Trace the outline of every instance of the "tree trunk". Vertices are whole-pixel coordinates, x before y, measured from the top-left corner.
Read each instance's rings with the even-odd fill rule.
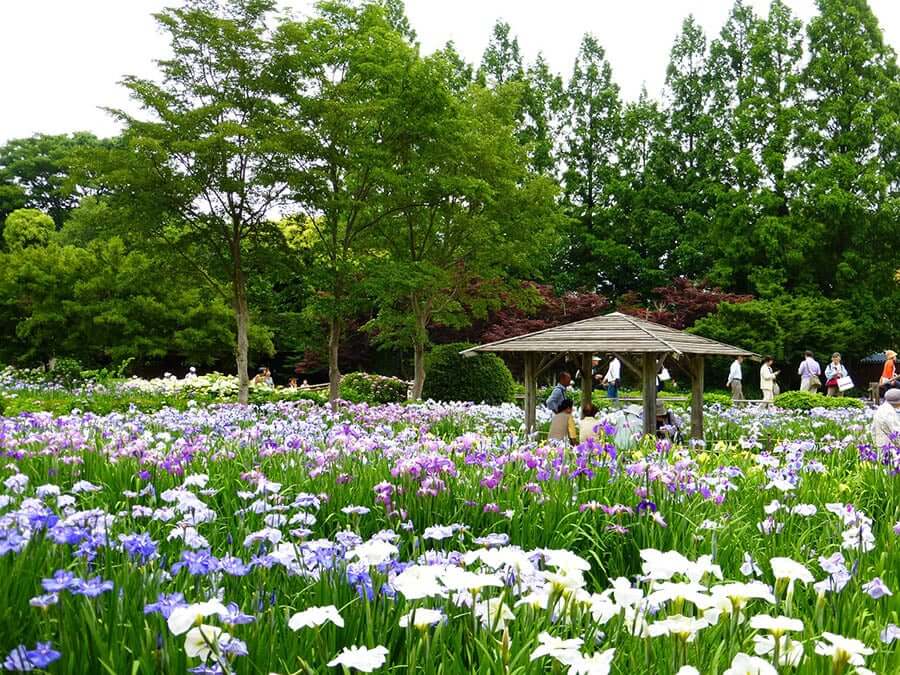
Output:
[[[414,355],[414,381],[412,393],[412,399],[417,400],[421,399],[425,380],[425,347],[427,335],[427,330],[425,316],[424,312],[419,309],[414,301],[413,305],[416,323],[413,337]]]
[[[340,398],[340,387],[341,375],[339,367],[339,349],[341,337],[341,320],[333,316],[329,322],[328,356],[329,370],[329,400],[333,402]]]
[[[238,263],[235,271],[233,283],[234,307],[237,333],[236,356],[237,373],[239,384],[239,391],[238,400],[240,404],[246,405],[249,400],[248,354],[249,348],[249,311],[246,294],[246,281]]]

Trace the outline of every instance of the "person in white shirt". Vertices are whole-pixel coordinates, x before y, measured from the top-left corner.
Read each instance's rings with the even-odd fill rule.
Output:
[[[900,444],[900,440],[891,440],[891,434],[900,434],[900,415],[898,411],[900,407],[900,389],[891,389],[886,392],[882,403],[876,410],[872,423],[872,431],[875,447],[881,448],[892,443]]]
[[[798,369],[798,373],[801,377],[801,382],[800,391],[807,391],[811,393],[816,393],[821,384],[820,376],[822,372],[820,364],[814,359],[814,355],[812,351],[805,351],[804,358]]]
[[[744,401],[742,389],[742,369],[741,365],[743,360],[743,356],[737,356],[731,365],[728,378],[727,385],[732,391],[732,401]]]
[[[614,355],[610,355],[610,362],[607,372],[600,383],[607,385],[607,397],[614,400],[618,400],[618,390],[620,385],[621,367],[620,360]]]
[[[766,356],[760,369],[760,386],[763,397],[763,405],[766,407],[771,407],[774,400],[775,380],[780,371],[773,371],[774,358],[770,356]]]

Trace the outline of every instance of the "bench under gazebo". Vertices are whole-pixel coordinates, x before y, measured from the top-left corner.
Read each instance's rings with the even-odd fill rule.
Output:
[[[525,400],[525,423],[528,434],[535,429],[537,398],[537,378],[568,355],[580,365],[581,372],[588,374],[582,386],[582,405],[590,403],[593,385],[592,358],[595,354],[615,354],[622,364],[638,376],[642,384],[643,422],[644,432],[653,435],[656,430],[656,377],[663,363],[671,356],[679,367],[690,376],[692,384],[691,405],[691,433],[693,438],[703,439],[703,398],[705,358],[709,356],[738,357],[757,357],[753,352],[617,312],[473,347],[461,353],[470,356],[481,351],[503,354],[520,354],[524,360]]]

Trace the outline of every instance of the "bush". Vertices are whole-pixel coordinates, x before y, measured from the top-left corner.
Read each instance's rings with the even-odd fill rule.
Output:
[[[383,404],[405,402],[408,397],[408,383],[398,378],[360,372],[353,372],[342,377],[340,387],[340,395],[342,399],[356,403]]]
[[[703,396],[704,405],[719,405],[725,408],[728,408],[732,406],[732,397],[728,394],[717,392],[706,392]]]
[[[780,408],[790,410],[810,410],[814,408],[855,408],[862,409],[865,405],[862,400],[848,397],[830,397],[820,394],[801,391],[788,391],[777,396],[774,401],[775,405]]]
[[[464,343],[454,343],[435,347],[426,357],[426,375],[423,398],[441,401],[472,401],[478,403],[482,402],[495,405],[513,400],[515,388],[513,377],[503,361],[494,354],[483,353],[468,357],[461,356],[459,352],[474,345]]]
[[[81,363],[77,359],[64,357],[56,359],[50,372],[52,379],[67,388],[72,388],[85,382],[84,369]]]

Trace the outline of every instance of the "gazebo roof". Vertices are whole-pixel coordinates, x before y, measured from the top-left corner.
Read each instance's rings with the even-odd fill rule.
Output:
[[[523,335],[477,346],[464,351],[462,355],[469,355],[479,352],[537,352],[550,353],[571,352],[670,353],[695,355],[758,356],[750,351],[620,313],[614,312],[603,315]]]

